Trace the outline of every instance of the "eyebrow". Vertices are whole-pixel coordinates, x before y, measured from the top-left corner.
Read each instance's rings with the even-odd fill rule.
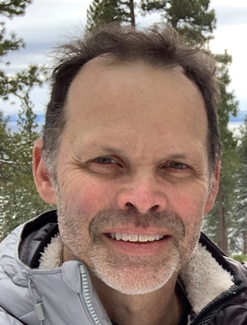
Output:
[[[125,155],[123,150],[115,148],[111,146],[103,146],[99,149],[108,154],[110,154]],[[175,154],[170,154],[168,157],[168,159],[185,159],[189,157],[187,154],[183,153],[173,153]]]
[[[188,155],[182,153],[180,154],[175,154],[177,153],[173,154],[169,156],[171,160],[172,159],[184,159],[188,157]]]
[[[104,146],[100,147],[100,150],[105,151],[103,152],[114,154],[121,154],[121,155],[123,154],[123,150],[119,149],[109,146]]]

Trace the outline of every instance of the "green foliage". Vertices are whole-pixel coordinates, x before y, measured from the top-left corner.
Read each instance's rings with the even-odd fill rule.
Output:
[[[241,129],[241,140],[239,146],[239,152],[241,159],[242,167],[240,170],[239,184],[238,189],[239,187],[240,202],[239,207],[243,214],[247,217],[247,116],[246,118],[243,125]],[[246,221],[247,223],[247,219],[246,217]]]
[[[3,100],[8,100],[10,94],[14,95],[21,99],[26,95],[24,94],[29,91],[33,86],[42,84],[45,78],[44,69],[33,65],[31,65],[27,69],[18,72],[14,75],[5,74],[6,69],[2,68],[0,70],[0,95]],[[7,34],[4,21],[0,21],[0,63],[4,66],[8,67],[11,63],[7,61],[3,61],[3,59],[10,51],[14,51],[19,50],[25,46],[24,41],[16,36],[16,34],[12,32],[8,35]],[[23,15],[25,12],[26,6],[32,2],[29,0],[3,0],[0,5],[0,15],[9,18],[11,18],[16,15]]]
[[[0,147],[0,220],[1,227],[0,232],[0,238],[4,237],[8,233],[19,224],[33,217],[44,210],[50,208],[40,198],[35,187],[32,175],[32,150],[33,142],[40,136],[36,130],[37,124],[35,121],[36,116],[33,112],[32,108],[32,104],[29,99],[28,95],[26,95],[18,116],[19,131],[12,133],[7,129],[7,120],[3,118],[3,113],[0,114],[0,132],[2,147]]]
[[[229,130],[228,126],[230,113],[231,114],[236,117],[238,109],[238,103],[235,98],[234,93],[227,90],[227,88],[231,82],[228,68],[232,61],[231,57],[225,50],[225,53],[215,55],[218,65],[218,77],[221,82],[220,88],[221,100],[218,109],[218,114],[221,140],[222,144],[221,171],[219,192],[214,206],[211,212],[206,216],[204,228],[207,233],[213,238],[224,251],[235,250],[237,246],[233,247],[231,244],[232,238],[237,244],[237,241],[233,239],[233,233],[235,233],[237,216],[236,215],[236,208],[237,194],[236,190],[239,177],[239,171],[241,164],[240,157],[238,153],[238,139],[234,136],[233,132]]]
[[[18,72],[14,75],[7,75],[2,71],[0,71],[1,80],[0,83],[0,95],[3,100],[9,100],[9,95],[14,95],[21,100],[25,101],[25,94],[29,92],[33,86],[41,86],[43,83],[45,78],[46,72],[44,68],[33,65],[30,65],[28,68],[22,71]]]
[[[8,129],[7,128],[8,118],[5,118],[2,111],[0,111],[0,177],[1,197],[3,196],[4,192],[4,185],[6,181],[8,178],[8,174],[6,166],[10,163],[7,158],[8,156],[8,152],[10,137],[10,133]]]
[[[216,22],[215,14],[214,10],[209,9],[210,0],[143,0],[139,1],[129,0],[93,0],[87,11],[87,29],[91,30],[104,23],[114,22],[119,23],[126,23],[135,26],[135,15],[134,10],[137,6],[143,15],[155,12],[160,12],[166,23],[174,28],[192,42],[197,43],[202,40],[210,40],[212,32],[215,28]]]
[[[235,206],[235,218],[233,218],[234,225],[232,233],[232,239],[231,243],[232,247],[236,250],[242,250],[243,254],[247,254],[247,116],[241,129],[241,133],[240,138],[238,145],[238,153],[240,158],[241,164],[238,171],[238,179],[235,194],[237,198]],[[236,237],[238,239],[236,242]]]
[[[32,0],[10,0],[8,1],[1,1],[0,6],[0,13],[5,16],[9,18],[10,18],[17,15],[23,15],[25,12],[26,6],[32,2]]]
[[[247,261],[247,255],[241,254],[237,255],[233,255],[230,257],[241,263],[246,263]]]
[[[92,30],[103,24],[112,22],[119,23],[126,23],[135,26],[134,4],[133,0],[126,1],[116,0],[93,0],[87,11],[87,26],[86,26],[88,30]]]
[[[141,0],[141,7],[144,14],[157,11],[160,12],[165,21],[165,23],[169,25],[174,28],[182,35],[191,43],[195,44],[210,40],[212,37],[212,33],[216,26],[216,20],[215,13],[213,9],[209,9],[210,0],[170,0],[168,1],[164,0],[160,1],[154,0]]]
[[[170,5],[170,0],[141,0],[141,9],[142,9],[144,13],[150,13],[160,11],[166,10],[164,9]]]
[[[0,70],[0,95],[3,100],[9,100],[9,96],[13,95],[20,100],[21,108],[18,121],[19,131],[12,134],[7,127],[8,119],[4,118],[3,112],[0,109],[0,212],[0,238],[4,236],[17,225],[29,219],[37,213],[42,211],[46,205],[39,199],[32,177],[31,158],[31,150],[33,142],[38,136],[36,130],[35,115],[33,112],[33,105],[29,97],[29,93],[33,86],[41,85],[45,79],[44,69],[37,66],[31,65],[22,71],[19,71],[14,75],[7,74],[5,69],[10,63],[4,60],[9,52],[19,50],[24,47],[24,41],[16,36],[14,32],[7,34],[5,26],[5,21],[0,21],[0,62],[2,67]],[[0,15],[6,19],[18,15],[24,15],[26,6],[30,4],[32,0],[3,0],[0,4]]]

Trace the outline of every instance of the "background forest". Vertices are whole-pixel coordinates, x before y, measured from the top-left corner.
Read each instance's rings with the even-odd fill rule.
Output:
[[[6,73],[6,67],[11,64],[7,59],[7,54],[12,51],[16,51],[25,46],[24,41],[15,34],[6,30],[4,21],[18,15],[23,15],[23,20],[27,6],[32,5],[30,0],[3,0],[0,4],[0,16],[5,18],[0,23],[0,94],[4,101],[9,101],[15,96],[21,103],[17,124],[18,128],[13,131],[8,128],[8,119],[0,107],[0,239],[7,235],[14,227],[47,209],[54,208],[47,205],[39,198],[32,179],[31,162],[31,151],[33,142],[39,135],[32,101],[30,99],[30,90],[46,82],[47,74],[43,67],[32,65],[12,75]],[[231,82],[228,69],[232,59],[228,52],[222,53],[213,53],[218,63],[218,75],[221,81],[221,102],[218,109],[222,146],[222,166],[220,187],[215,206],[209,215],[205,216],[204,232],[208,235],[226,252],[247,254],[247,118],[242,126],[238,135],[234,134],[228,127],[230,114],[236,117],[238,110],[238,101],[228,87]],[[92,30],[103,23],[113,21],[120,24],[127,24],[135,27],[136,15],[148,16],[159,12],[160,20],[155,24],[165,23],[173,27],[181,34],[195,47],[204,42],[204,50],[209,51],[209,42],[213,37],[213,33],[216,27],[216,15],[214,10],[209,7],[211,0],[93,0],[87,11],[87,20],[86,29]]]

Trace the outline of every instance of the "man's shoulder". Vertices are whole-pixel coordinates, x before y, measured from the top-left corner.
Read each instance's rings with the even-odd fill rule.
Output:
[[[212,256],[222,267],[233,275],[238,274],[239,271],[242,278],[247,281],[247,263],[241,263],[231,258],[223,251],[211,240],[203,233],[201,233],[200,242],[202,245],[206,247],[207,251],[209,251]]]
[[[53,228],[57,227],[57,217],[56,210],[52,210],[43,213],[34,218],[30,219],[25,223],[19,226],[10,233],[0,244],[0,258],[4,256],[6,260],[6,258],[16,259],[17,255],[24,264],[29,265],[32,257],[39,245],[42,240],[44,239],[51,229],[53,229],[53,232],[57,232],[58,230]]]
[[[179,273],[184,285],[186,293],[192,308],[191,319],[191,324],[200,324],[199,319],[209,319],[213,322],[209,324],[234,324],[238,325],[247,324],[247,270],[246,266],[230,258],[213,242],[206,236],[202,234],[198,245],[186,267]]]
[[[23,323],[22,322],[11,315],[6,312],[8,311],[4,310],[1,306],[0,309],[0,325],[26,325]]]
[[[242,288],[242,290],[237,291],[233,292],[232,298],[230,300],[226,300],[222,305],[221,309],[217,315],[213,324],[217,324],[238,325],[246,325],[247,323],[247,290],[246,288]]]

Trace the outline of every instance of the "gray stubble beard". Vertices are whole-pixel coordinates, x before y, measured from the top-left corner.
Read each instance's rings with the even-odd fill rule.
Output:
[[[196,230],[189,234],[191,240],[188,248],[182,246],[182,241],[186,234],[184,225],[180,218],[175,214],[166,212],[161,214],[154,213],[142,215],[133,212],[125,212],[113,210],[101,211],[92,218],[89,224],[88,230],[90,241],[84,248],[80,233],[81,228],[70,222],[69,213],[63,205],[61,196],[59,190],[57,190],[58,202],[58,216],[62,240],[64,244],[75,260],[83,262],[93,274],[108,286],[124,294],[132,295],[143,294],[154,291],[165,285],[174,274],[179,272],[182,267],[186,264],[195,249],[198,239],[201,227],[198,222]],[[173,235],[172,252],[170,250],[158,264],[154,261],[150,261],[150,258],[138,258],[131,256],[116,256],[103,247],[101,236],[105,236],[99,231],[104,227],[118,225],[126,225],[133,224],[137,227],[146,228],[153,225],[159,229],[165,229],[171,231]],[[84,220],[83,215],[86,211],[73,209],[69,212],[81,217],[76,220]]]

